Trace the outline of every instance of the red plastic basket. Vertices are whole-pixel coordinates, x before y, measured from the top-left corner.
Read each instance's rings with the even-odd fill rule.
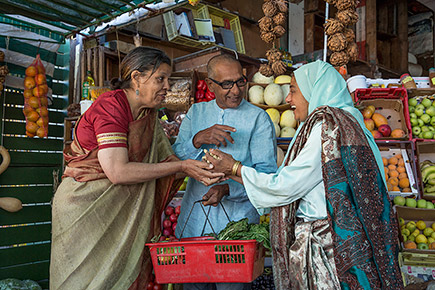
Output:
[[[191,238],[185,240],[174,242],[163,242],[146,244],[150,249],[152,261],[156,279],[159,284],[174,283],[247,283],[251,282],[261,275],[264,269],[264,260],[265,252],[264,247],[255,240],[210,240],[210,237],[201,237],[194,240]]]

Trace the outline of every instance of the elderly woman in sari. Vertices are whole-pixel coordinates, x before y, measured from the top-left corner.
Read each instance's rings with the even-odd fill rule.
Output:
[[[206,184],[218,180],[223,174],[210,173],[208,165],[196,160],[187,160],[181,161],[175,156],[159,122],[156,109],[164,99],[169,86],[168,79],[171,74],[171,62],[168,56],[160,50],[148,47],[139,47],[132,50],[121,62],[121,79],[113,82],[114,90],[101,95],[79,119],[75,127],[73,144],[63,152],[67,164],[62,181],[53,199],[52,220],[52,245],[50,269],[50,289],[78,290],[83,289],[127,289],[131,290],[145,289],[152,270],[149,252],[144,246],[152,237],[160,232],[160,223],[161,213],[181,183],[174,180],[176,173],[186,174]]]
[[[275,174],[258,173],[255,169],[245,166],[219,150],[210,150],[213,155],[207,154],[207,159],[215,165],[215,169],[244,184],[249,199],[260,212],[266,208],[271,208],[271,237],[275,283],[276,289],[404,289],[397,260],[398,250],[398,233],[397,222],[387,194],[382,161],[379,150],[370,132],[365,128],[362,115],[354,108],[344,80],[332,66],[322,61],[318,61],[303,66],[295,71],[291,84],[291,89],[286,101],[295,107],[294,114],[301,123],[291,143],[283,164]]]

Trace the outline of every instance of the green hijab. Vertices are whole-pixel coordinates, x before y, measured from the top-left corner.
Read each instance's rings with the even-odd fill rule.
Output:
[[[352,99],[347,88],[346,82],[334,67],[328,63],[319,60],[305,65],[304,65],[294,72],[295,79],[304,97],[309,102],[308,113],[309,115],[317,108],[321,106],[325,106],[340,108],[350,113],[358,122],[364,132],[366,137],[375,157],[385,183],[385,174],[382,160],[379,149],[370,131],[365,126],[363,117],[359,110],[354,107]],[[289,149],[293,145],[300,130],[301,124],[290,144]]]

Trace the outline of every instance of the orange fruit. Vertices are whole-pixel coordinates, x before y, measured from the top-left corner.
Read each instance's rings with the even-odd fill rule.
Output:
[[[403,187],[402,192],[412,192],[410,188],[408,187],[409,188],[404,188]]]
[[[405,163],[403,159],[401,159],[403,158],[399,159],[398,164],[398,166],[404,167],[405,165]]]
[[[33,96],[33,94],[32,89],[25,89],[23,94],[25,98],[29,98]]]
[[[35,76],[35,80],[36,84],[41,85],[46,83],[46,78],[45,74],[38,74]]]
[[[392,191],[396,191],[400,192],[400,188],[397,186],[393,186]]]
[[[398,158],[394,157],[392,157],[388,160],[389,164],[393,165],[397,165],[398,163]]]
[[[385,175],[386,177],[388,175],[389,169],[386,167],[384,167]]]
[[[383,165],[386,166],[388,165],[388,162],[387,158],[383,157],[382,156]]]
[[[392,177],[398,177],[399,175],[398,171],[396,170],[390,170],[389,172],[389,176]]]
[[[34,88],[33,91],[33,95],[39,97],[41,97],[45,95],[45,89],[40,86],[38,86]]]
[[[408,178],[404,178],[399,180],[399,185],[401,188],[405,188],[409,187],[410,183]]]
[[[394,186],[390,184],[392,183],[387,182],[387,189],[388,191],[392,191],[393,187]]]
[[[38,86],[40,87],[44,90],[44,94],[46,94],[48,92],[48,88],[47,84],[43,84]]]
[[[43,107],[47,107],[48,105],[48,101],[47,97],[40,97],[40,105]]]
[[[43,106],[36,109],[36,110],[39,114],[40,116],[44,117],[48,116],[48,111],[47,107]]]
[[[32,110],[34,111],[30,111],[26,116],[27,120],[33,122],[37,121],[39,119],[39,115],[36,111]]]
[[[27,131],[26,130],[26,135],[31,138],[32,138],[36,135],[32,133],[31,133]]]
[[[39,108],[40,107],[40,103],[38,98],[36,97],[32,97],[28,99],[28,103],[30,106],[31,107],[35,109]]]
[[[36,122],[38,126],[42,127],[46,127],[48,124],[48,118],[44,117],[40,117],[42,118],[39,118]]]
[[[402,173],[406,172],[406,171],[405,167],[402,166],[398,166],[397,168],[397,172]]]
[[[388,180],[389,183],[393,186],[397,186],[399,183],[399,181],[397,177],[390,177]]]
[[[26,127],[26,131],[33,134],[38,130],[39,126],[34,122],[27,122]]]
[[[24,87],[27,89],[33,89],[35,87],[36,83],[33,77],[25,77],[24,82]]]
[[[29,107],[31,106],[27,104],[24,106],[23,112],[25,115],[30,114],[28,113],[33,111],[35,110],[31,107]]]
[[[38,72],[37,68],[34,66],[32,65],[28,67],[25,72],[25,75],[30,77],[34,77]]]
[[[411,249],[416,249],[417,247],[416,243],[412,241],[408,241],[404,243],[404,248]]]
[[[400,173],[398,177],[399,180],[405,178],[409,177],[407,175],[407,173],[403,172],[405,173]]]
[[[396,170],[396,166],[394,165],[388,165],[388,169],[391,170]]]
[[[397,154],[394,156],[398,159],[403,159],[403,156],[401,154]]]
[[[43,138],[47,136],[47,132],[48,133],[46,128],[40,127],[36,132],[36,134],[39,138]]]
[[[429,249],[431,250],[435,250],[435,242],[431,242],[433,243],[429,244]]]

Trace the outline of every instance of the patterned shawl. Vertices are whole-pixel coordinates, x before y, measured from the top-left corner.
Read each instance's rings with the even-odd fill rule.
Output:
[[[334,258],[337,273],[342,289],[404,289],[397,260],[398,250],[398,233],[397,222],[388,197],[382,176],[373,152],[363,131],[355,118],[348,112],[342,109],[325,106],[321,106],[314,110],[303,125],[298,134],[285,163],[287,165],[297,156],[304,146],[311,132],[312,127],[318,122],[322,122],[322,167],[326,198],[328,218],[334,242]],[[295,274],[289,272],[289,250],[294,241],[295,214],[298,204],[295,202],[289,205],[271,209],[271,240],[273,249],[275,285],[278,289],[295,289],[292,284]]]

